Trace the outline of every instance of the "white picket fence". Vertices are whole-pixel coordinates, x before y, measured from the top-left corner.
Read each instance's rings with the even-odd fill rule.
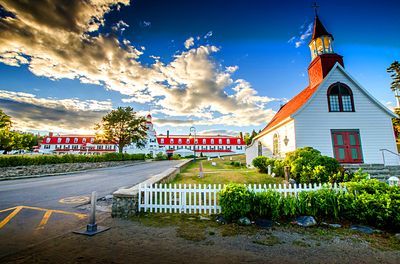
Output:
[[[187,184],[172,185],[170,184],[153,184],[155,185],[139,184],[139,198],[138,202],[139,211],[147,212],[164,213],[213,214],[221,213],[221,208],[218,204],[218,192],[222,190],[225,186],[220,184],[216,185],[217,184],[202,184],[197,185]],[[244,185],[250,190],[257,192],[264,192],[271,189],[280,193],[285,197],[289,195],[296,195],[301,192],[318,190],[324,188],[331,188],[335,190],[340,190],[343,188],[335,183],[334,185],[329,184],[289,185],[274,184],[264,185]]]

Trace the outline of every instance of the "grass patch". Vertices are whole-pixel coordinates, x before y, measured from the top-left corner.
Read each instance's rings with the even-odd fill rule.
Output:
[[[256,240],[253,241],[253,243],[262,245],[267,246],[273,246],[282,243],[279,238],[273,235],[269,235],[268,237],[262,239]]]
[[[182,225],[178,226],[177,231],[177,236],[183,238],[187,240],[194,241],[201,241],[206,239],[206,234],[205,236],[206,231],[206,227],[193,224],[188,224],[190,225]]]
[[[292,245],[300,247],[305,247],[303,248],[311,247],[311,245],[302,240],[296,240],[292,242]]]
[[[220,226],[220,232],[221,236],[228,236],[247,235],[252,235],[256,234],[259,230],[257,227],[251,226],[241,226],[237,224],[226,224],[228,225],[224,225]]]
[[[274,178],[266,174],[258,172],[258,169],[250,169],[243,166],[238,167],[230,163],[235,162],[245,165],[245,155],[239,155],[235,156],[228,156],[223,159],[214,158],[210,161],[206,160],[198,161],[194,162],[189,165],[171,181],[167,183],[176,184],[226,184],[231,183],[254,184],[278,184],[283,182],[283,178],[279,177]],[[203,165],[203,178],[199,178],[200,161]],[[216,166],[211,165],[212,162],[216,162]]]

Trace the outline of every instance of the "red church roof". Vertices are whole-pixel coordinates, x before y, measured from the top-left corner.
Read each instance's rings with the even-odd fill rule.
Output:
[[[265,134],[268,130],[281,122],[292,115],[293,114],[299,109],[309,100],[316,90],[317,90],[318,86],[317,86],[313,88],[308,87],[303,90],[288,102],[280,108],[280,109],[271,120],[268,124],[255,138],[255,139],[260,137]]]

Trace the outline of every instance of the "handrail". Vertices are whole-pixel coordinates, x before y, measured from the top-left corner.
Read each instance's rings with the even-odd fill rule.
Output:
[[[399,159],[400,161],[400,154],[398,153],[396,153],[390,150],[386,149],[380,149],[378,150],[382,152],[383,163],[385,167],[386,166],[385,162],[385,158],[384,151],[386,151],[392,154],[397,156]]]

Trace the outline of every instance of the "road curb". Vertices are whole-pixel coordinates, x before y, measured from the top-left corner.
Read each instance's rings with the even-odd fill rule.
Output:
[[[0,181],[16,180],[21,179],[40,178],[44,177],[59,176],[75,174],[82,172],[94,171],[96,170],[108,168],[119,167],[125,167],[137,165],[147,163],[153,161],[142,161],[140,162],[135,162],[131,164],[127,164],[114,166],[104,167],[88,169],[79,170],[75,171],[67,172],[51,173],[47,174],[31,175],[21,176],[14,177],[10,177],[0,178]]]

